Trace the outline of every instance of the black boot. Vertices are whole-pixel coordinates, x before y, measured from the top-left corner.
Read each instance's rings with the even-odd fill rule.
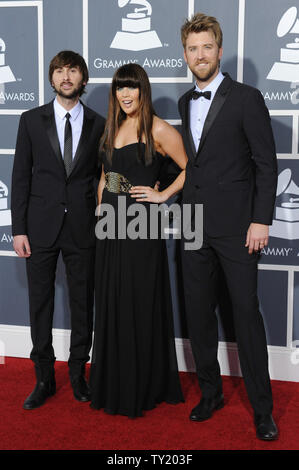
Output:
[[[47,398],[55,394],[56,390],[56,385],[54,372],[53,370],[49,371],[48,370],[42,371],[37,365],[34,370],[36,370],[37,382],[35,387],[33,391],[26,399],[23,405],[23,409],[29,410],[37,408],[43,405]]]
[[[269,441],[276,440],[278,437],[278,430],[276,425],[273,419],[272,414],[261,415],[255,414],[255,418],[256,434],[258,439]]]
[[[79,375],[70,377],[72,386],[73,392],[75,399],[81,402],[85,402],[90,401],[91,397],[90,398],[90,393],[88,385],[83,374]]]

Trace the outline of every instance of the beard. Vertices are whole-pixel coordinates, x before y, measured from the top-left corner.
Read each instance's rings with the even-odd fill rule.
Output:
[[[198,82],[205,82],[209,80],[215,74],[219,68],[219,62],[218,62],[212,66],[209,71],[202,71],[202,73],[198,72],[198,70],[195,70],[195,66],[194,69],[192,72]]]
[[[75,87],[71,93],[68,93],[57,87],[53,86],[54,91],[62,98],[72,100],[81,96],[85,87],[82,80],[76,88]]]

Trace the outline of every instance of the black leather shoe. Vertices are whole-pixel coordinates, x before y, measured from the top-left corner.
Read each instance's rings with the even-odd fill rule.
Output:
[[[212,398],[202,398],[198,405],[192,410],[190,416],[190,420],[195,421],[203,421],[208,419],[212,417],[213,411],[223,408],[224,404],[224,398],[222,394]]]
[[[86,402],[91,400],[89,388],[83,375],[79,375],[81,376],[76,376],[71,378],[71,383],[73,390],[73,392],[75,399],[81,402]]]
[[[26,399],[23,405],[23,409],[29,410],[37,408],[43,405],[47,398],[55,394],[56,390],[56,386],[55,379],[50,380],[52,381],[42,382],[37,382],[37,383],[33,391]]]
[[[257,415],[256,413],[255,418],[256,434],[258,439],[269,441],[278,439],[278,430],[276,425],[271,414],[263,415]]]

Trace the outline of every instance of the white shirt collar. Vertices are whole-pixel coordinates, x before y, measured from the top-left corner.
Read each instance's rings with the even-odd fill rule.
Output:
[[[62,120],[64,119],[67,112],[71,115],[71,118],[74,122],[79,115],[82,109],[82,104],[79,100],[78,102],[72,109],[68,111],[58,102],[57,97],[56,97],[54,101],[54,110],[58,117]]]
[[[197,84],[196,82],[195,86],[195,90],[200,92],[207,91],[211,91],[211,92],[213,96],[216,92],[220,84],[224,78],[224,76],[220,70],[217,75],[204,89],[200,89]]]

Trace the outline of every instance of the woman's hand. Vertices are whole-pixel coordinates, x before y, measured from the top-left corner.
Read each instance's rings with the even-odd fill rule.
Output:
[[[166,201],[167,199],[163,193],[164,192],[160,192],[156,189],[157,185],[153,188],[149,186],[135,186],[130,189],[129,192],[130,193],[132,198],[136,198],[136,202],[143,202],[162,203]]]

